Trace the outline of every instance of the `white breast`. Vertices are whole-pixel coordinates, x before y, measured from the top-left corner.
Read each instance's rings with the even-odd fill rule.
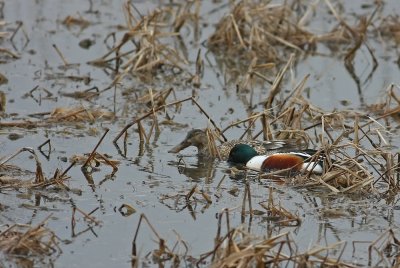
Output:
[[[323,169],[319,162],[306,162],[302,164],[302,170],[311,171],[314,173],[318,174],[322,174],[323,173]]]
[[[264,161],[268,158],[268,156],[264,156],[260,155],[261,156],[256,156],[249,160],[246,164],[247,167],[251,169],[257,170],[261,170],[262,165]]]

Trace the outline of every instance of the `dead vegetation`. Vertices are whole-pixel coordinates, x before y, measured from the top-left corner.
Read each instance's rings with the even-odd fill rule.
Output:
[[[198,6],[201,1],[192,1],[181,4],[162,7],[151,12],[147,15],[143,15],[131,4],[127,2],[124,7],[126,22],[126,30],[116,44],[102,57],[90,62],[90,64],[101,67],[110,68],[117,74],[110,87],[114,86],[122,80],[127,75],[134,75],[143,78],[163,68],[166,73],[171,72],[174,74],[180,73],[185,71],[188,60],[183,53],[169,45],[171,39],[179,41],[180,36],[179,32],[182,26],[198,18]]]
[[[333,55],[343,58],[346,68],[353,78],[361,91],[361,83],[354,66],[354,60],[357,53],[362,48],[367,48],[369,59],[372,63],[372,68],[369,73],[366,82],[372,76],[378,65],[374,52],[370,47],[368,37],[376,38],[376,32],[373,24],[377,21],[390,26],[389,30],[391,34],[395,34],[396,29],[395,22],[389,17],[389,22],[384,18],[376,18],[383,5],[382,1],[376,1],[369,15],[357,16],[355,20],[353,16],[347,17],[338,11],[344,7],[339,3],[333,3],[329,0],[307,3],[298,0],[284,1],[280,3],[275,3],[271,1],[263,1],[244,0],[231,2],[229,14],[225,15],[218,23],[215,32],[208,38],[208,47],[219,56],[218,59],[221,66],[226,66],[226,72],[230,74],[229,81],[239,84],[239,88],[247,89],[249,77],[256,78],[263,83],[270,82],[270,68],[284,64],[289,53],[295,53],[299,58],[314,55],[326,55],[325,48],[329,48]],[[320,20],[327,20],[326,16],[336,21],[328,31],[319,29]],[[387,29],[380,32],[389,36]],[[320,10],[330,10],[328,15]],[[237,82],[237,77],[242,77],[242,81]],[[247,69],[246,76],[242,73]]]
[[[219,21],[213,34],[208,41],[209,47],[235,57],[242,55],[241,60],[248,62],[256,58],[269,62],[279,63],[286,50],[308,54],[316,52],[318,44],[326,44],[334,50],[340,49],[340,45],[344,45],[342,51],[348,51],[346,58],[350,57],[364,42],[367,30],[377,10],[381,9],[381,4],[377,3],[376,7],[369,18],[363,17],[359,18],[358,25],[348,25],[347,21],[336,10],[334,5],[328,0],[315,2],[307,5],[301,1],[296,0],[279,3],[273,3],[269,1],[262,2],[249,0],[243,0],[232,4],[230,12]],[[329,31],[321,34],[319,29],[312,28],[313,20],[317,20],[319,8],[323,6],[329,9],[338,23]],[[354,49],[348,50],[347,45],[352,45]]]
[[[393,40],[395,44],[399,44],[400,42],[400,19],[399,15],[390,15],[390,16],[383,18],[378,28],[379,33],[386,39]]]
[[[4,228],[4,226],[0,232],[0,251],[5,254],[8,258],[13,257],[19,259],[28,258],[32,259],[37,258],[42,258],[61,254],[63,250],[58,246],[61,241],[53,231],[45,227],[48,217],[45,220],[34,226],[19,224],[14,224],[11,226]]]
[[[278,62],[282,52],[281,47],[288,48],[299,51],[313,51],[315,48],[314,34],[305,29],[303,20],[306,19],[307,14],[312,11],[313,6],[311,5],[303,18],[298,15],[294,6],[299,1],[288,1],[293,3],[272,4],[268,1],[261,2],[255,1],[239,1],[232,6],[230,11],[217,25],[215,31],[208,41],[209,46],[213,49],[217,49],[236,58],[238,54],[245,57],[237,60],[246,60],[249,62],[255,58],[262,59],[267,62]]]
[[[283,232],[276,235],[255,236],[250,233],[242,225],[233,229],[230,225],[230,209],[224,209],[218,216],[218,227],[213,249],[200,255],[198,258],[188,255],[188,245],[179,234],[175,232],[177,238],[172,247],[160,235],[144,214],[141,215],[135,232],[132,244],[132,267],[138,266],[141,262],[137,250],[137,244],[140,238],[140,233],[144,221],[150,229],[156,240],[158,247],[145,254],[148,263],[178,267],[184,263],[190,263],[198,267],[263,267],[271,265],[309,267],[321,266],[344,267],[359,267],[360,262],[353,262],[346,252],[351,251],[355,253],[360,250],[360,245],[364,245],[369,254],[361,265],[372,266],[395,266],[399,264],[397,259],[398,249],[400,245],[391,228],[374,241],[353,241],[352,245],[348,242],[338,242],[324,246],[314,245],[305,250],[299,249],[298,245],[289,232]],[[222,230],[224,218],[226,225],[224,234]]]
[[[86,28],[86,27],[90,26],[91,23],[83,18],[83,17],[78,14],[77,16],[68,16],[61,22],[67,27],[78,26],[82,29]]]
[[[136,109],[132,119],[118,132],[113,141],[122,157],[127,157],[129,135],[128,130],[135,125],[139,143],[148,145],[161,134],[164,126],[180,125],[173,119],[183,105],[190,105],[209,122],[207,130],[211,155],[218,157],[217,143],[227,141],[226,132],[238,126],[244,130],[239,139],[290,140],[308,147],[321,148],[314,157],[325,156],[323,176],[318,176],[308,173],[287,177],[277,172],[257,174],[246,169],[240,218],[264,217],[278,227],[295,228],[302,224],[302,218],[274,200],[272,187],[267,200],[258,203],[259,208],[254,209],[250,183],[258,179],[278,178],[289,187],[299,187],[310,190],[318,189],[330,195],[347,194],[384,194],[398,192],[400,180],[399,154],[393,152],[387,139],[390,130],[397,127],[391,119],[399,120],[400,100],[393,84],[388,90],[384,100],[361,111],[328,111],[316,106],[306,98],[306,87],[310,74],[292,83],[292,89],[285,83],[294,72],[297,55],[313,55],[321,44],[343,57],[347,68],[359,85],[352,65],[357,52],[363,45],[369,51],[375,69],[376,59],[366,40],[381,4],[376,5],[368,16],[360,17],[351,26],[329,0],[321,1],[338,23],[326,33],[315,33],[310,26],[318,1],[308,6],[297,0],[274,4],[270,1],[248,1],[230,2],[230,13],[219,21],[214,32],[208,39],[207,46],[214,52],[235,63],[246,65],[237,82],[238,93],[252,93],[256,79],[269,86],[267,98],[260,100],[260,105],[249,102],[248,116],[221,126],[200,102],[195,91],[201,86],[204,63],[199,49],[193,74],[188,70],[190,65],[184,46],[178,48],[170,45],[183,42],[180,32],[183,26],[190,25],[195,29],[199,26],[201,1],[187,1],[181,4],[166,5],[143,16],[134,5],[127,2],[124,7],[126,23],[122,33],[111,33],[108,37],[117,39],[106,54],[89,63],[112,73],[113,80],[107,88],[100,90],[96,87],[59,95],[86,101],[94,100],[107,90],[120,84],[128,76],[144,81],[152,80],[157,73],[180,77],[180,82],[186,81],[193,91],[190,97],[178,99],[176,90],[169,86],[159,90],[150,86],[140,92],[135,100]],[[317,246],[307,250],[300,249],[288,231],[273,235],[257,236],[248,231],[245,226],[230,227],[230,212],[234,210],[229,208],[218,214],[218,229],[213,249],[197,257],[188,256],[189,247],[176,231],[177,240],[171,248],[142,213],[132,244],[132,267],[136,266],[142,260],[137,249],[139,229],[144,220],[157,238],[158,248],[145,255],[160,265],[180,266],[184,261],[200,266],[220,267],[253,266],[314,266],[357,267],[341,255],[349,246],[345,241],[321,247]],[[90,153],[70,156],[71,165],[63,171],[57,169],[52,176],[46,176],[35,149],[24,148],[0,160],[0,168],[5,174],[0,177],[0,190],[57,188],[70,191],[68,171],[73,165],[80,165],[85,178],[92,189],[115,175],[121,162],[110,155],[97,151],[108,132],[108,128]],[[53,232],[43,227],[44,222],[35,227],[15,225],[0,233],[0,250],[6,253],[31,256],[50,255],[59,252],[58,239]],[[50,127],[60,124],[93,123],[101,121],[113,121],[116,117],[114,113],[102,108],[89,108],[83,106],[59,107],[49,112],[29,115],[38,119],[0,121],[0,128],[18,127],[23,128]],[[159,202],[177,212],[187,209],[193,213],[195,206],[202,205],[202,212],[209,208],[224,190],[218,185],[213,197],[212,192],[196,186],[160,196]],[[367,265],[397,265],[399,243],[393,231],[389,230],[369,244]],[[22,176],[8,163],[21,152],[29,152],[35,161],[36,171]],[[377,32],[387,38],[393,37],[396,43],[399,37],[398,17],[392,16],[382,20]],[[73,206],[72,228],[73,238],[91,229],[75,232],[75,213],[79,212],[86,221],[93,225],[101,225],[99,221],[89,214]],[[91,23],[82,17],[67,16],[63,22],[66,27],[90,27]],[[113,171],[97,185],[92,175],[102,164],[111,167]],[[10,50],[0,48],[0,55],[15,58],[19,56]],[[65,76],[64,78],[85,80],[90,83],[90,77]],[[70,65],[58,48],[54,45],[65,66]],[[278,70],[271,78],[264,75],[269,70]],[[221,231],[223,218],[226,223],[226,232]],[[53,97],[49,91],[44,90],[47,99]],[[117,144],[123,137],[123,151]],[[33,97],[34,88],[26,97]],[[7,35],[0,32],[0,39]],[[238,189],[231,194],[237,196]],[[395,254],[385,254],[391,250]]]
[[[54,174],[51,178],[47,178],[44,174],[42,169],[42,165],[37,155],[35,150],[32,148],[24,147],[13,154],[9,156],[1,158],[0,163],[0,167],[4,172],[0,178],[1,182],[1,189],[10,189],[28,188],[32,189],[37,188],[45,188],[50,186],[59,187],[63,189],[68,189],[70,188],[63,183],[70,178],[66,175],[68,171],[72,166],[69,167],[63,172],[57,169]],[[17,156],[23,152],[29,152],[33,157],[36,167],[36,171],[32,174],[34,174],[34,179],[21,179],[20,176],[15,176],[15,170],[19,170],[19,168],[12,165],[7,165],[7,163]]]
[[[24,46],[26,46],[29,42],[30,41],[26,32],[24,28],[23,22],[19,21],[15,23],[5,22],[7,21],[1,20],[0,21],[0,44],[3,44],[3,41],[6,40],[10,42],[14,49],[10,49],[5,47],[0,47],[0,62],[5,63],[9,61],[19,59],[20,55],[15,51],[16,45],[15,47],[14,39],[17,34],[23,34],[24,38],[25,38],[25,42]],[[11,26],[11,29],[7,28]]]
[[[89,109],[82,107],[75,107],[69,108],[62,107],[54,109],[51,113],[49,120],[52,121],[57,121],[57,122],[61,121],[84,122],[88,121],[89,122],[93,122],[96,120],[111,120],[115,118],[115,114],[111,112],[104,109],[99,108]]]
[[[29,43],[29,39],[21,21],[17,22],[12,30],[8,28],[11,23],[4,21],[2,17],[0,19],[0,64],[4,64],[8,62],[15,61],[21,57],[15,48],[14,38],[18,32],[22,32],[26,41],[25,46]],[[8,83],[8,79],[3,72],[0,72],[0,86]],[[5,40],[9,41],[14,48],[9,48],[3,45]],[[1,10],[3,8],[0,6]]]
[[[32,114],[31,117],[39,117],[40,119],[36,120],[32,120],[28,119],[19,121],[0,121],[0,127],[12,127],[27,128],[46,127],[61,123],[93,122],[100,120],[101,121],[108,121],[116,119],[114,113],[102,108],[86,108],[82,106],[80,107],[73,107],[69,108],[65,107],[59,107],[50,112],[46,112],[37,114]]]
[[[71,157],[71,164],[63,171],[56,169],[52,177],[48,178],[44,175],[41,162],[36,152],[33,148],[25,147],[8,156],[6,156],[0,159],[0,170],[4,172],[0,176],[0,189],[18,189],[22,188],[29,189],[45,189],[51,187],[68,191],[72,190],[64,183],[70,178],[67,174],[70,169],[77,164],[81,165],[82,171],[87,179],[87,175],[92,181],[91,173],[102,164],[110,166],[113,170],[110,176],[112,177],[118,170],[119,161],[113,160],[108,156],[97,152],[98,149],[109,130],[107,128],[104,133],[92,151],[85,156],[78,156],[76,155]],[[23,152],[29,152],[33,157],[36,167],[36,171],[27,174],[34,175],[34,179],[28,178],[21,178],[21,170],[17,167],[8,163]],[[38,149],[47,159],[51,153],[51,141],[49,139],[39,147]],[[48,144],[48,154],[46,155],[42,148]]]
[[[300,250],[296,245],[296,243],[291,237],[289,233],[283,233],[270,237],[254,237],[241,227],[230,229],[225,236],[220,239],[214,250],[203,255],[198,264],[203,262],[208,259],[211,267],[243,267],[276,265],[281,266],[286,265],[290,266],[309,267],[323,266],[342,267],[358,267],[359,263],[354,263],[349,260],[347,262],[343,256],[349,245],[345,242],[340,242],[324,246],[314,246],[304,251]],[[369,251],[370,253],[367,263],[368,266],[384,266],[399,265],[396,256],[385,254],[388,248],[398,247],[399,244],[391,229],[376,241],[370,241]],[[374,246],[379,241],[379,247]]]

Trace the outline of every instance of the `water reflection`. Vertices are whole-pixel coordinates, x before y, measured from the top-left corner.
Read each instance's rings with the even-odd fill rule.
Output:
[[[184,175],[190,179],[194,182],[199,183],[204,181],[204,183],[208,184],[212,183],[215,176],[215,165],[214,161],[203,157],[198,157],[196,164],[187,164],[184,159],[185,158],[180,157],[178,161],[173,161],[168,163],[169,165],[177,167],[179,173]]]

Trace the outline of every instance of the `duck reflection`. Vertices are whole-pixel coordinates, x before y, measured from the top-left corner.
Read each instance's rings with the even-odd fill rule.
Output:
[[[176,166],[180,174],[182,174],[188,177],[194,182],[200,182],[204,181],[206,183],[211,183],[215,176],[215,165],[213,160],[209,158],[203,157],[198,157],[196,164],[192,164],[186,163],[184,159],[181,156],[178,161],[170,162],[170,165]]]

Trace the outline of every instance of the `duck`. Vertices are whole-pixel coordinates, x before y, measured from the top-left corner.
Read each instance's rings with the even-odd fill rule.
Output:
[[[308,149],[300,151],[274,152],[262,155],[258,154],[257,150],[246,144],[236,144],[231,150],[228,158],[228,162],[234,165],[243,165],[250,169],[258,171],[265,171],[284,170],[298,172],[310,172],[316,174],[323,174],[323,156],[320,156],[316,158],[312,156],[318,152],[316,150]]]
[[[276,152],[280,150],[289,150],[292,148],[298,148],[293,141],[284,141],[280,140],[270,141],[246,140],[231,140],[224,143],[217,147],[219,154],[221,160],[227,160],[231,152],[234,147],[239,144],[243,144],[247,145],[255,151],[257,155],[262,155],[267,153]],[[183,150],[188,147],[193,146],[197,147],[198,151],[198,156],[204,158],[211,158],[215,157],[211,153],[209,147],[209,140],[206,131],[201,129],[193,129],[189,131],[184,140],[174,147],[167,152],[172,153],[177,153]]]

